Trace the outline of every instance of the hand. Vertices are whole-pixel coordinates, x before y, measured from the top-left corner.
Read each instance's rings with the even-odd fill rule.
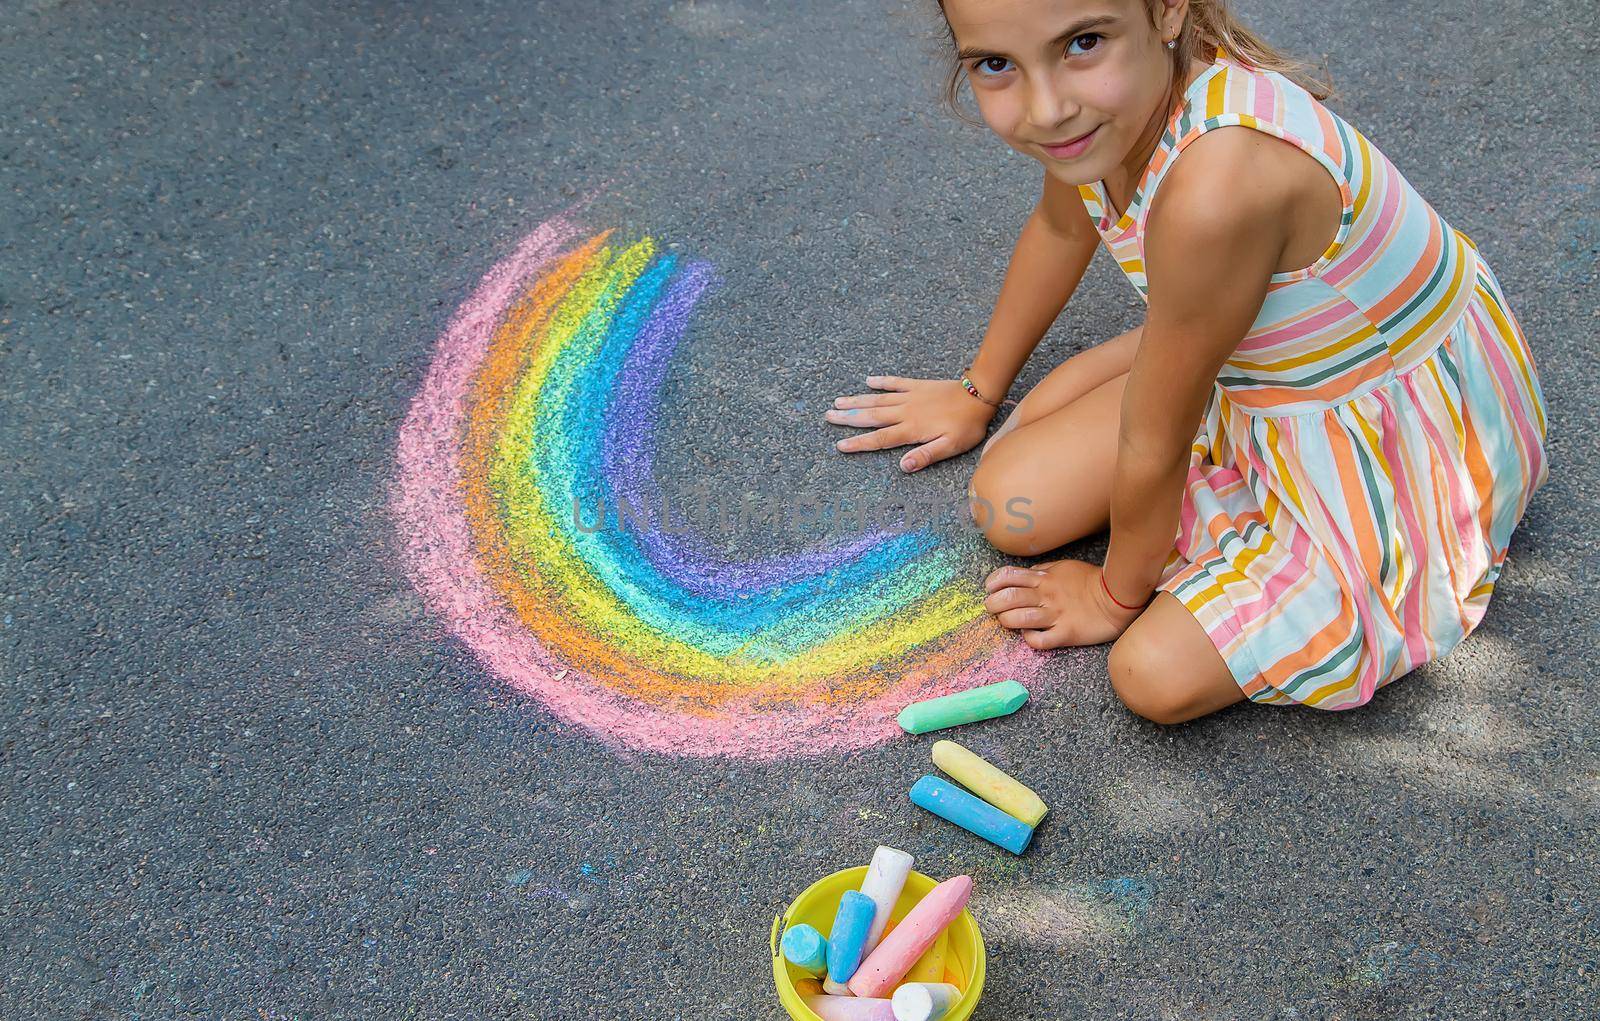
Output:
[[[1035,649],[1101,644],[1117,639],[1140,615],[1143,609],[1126,610],[1107,598],[1101,584],[1098,566],[1073,559],[1043,563],[1032,569],[1011,565],[997,569],[987,577],[985,607],[1005,627],[1022,630],[1023,641]]]
[[[829,423],[871,428],[875,431],[846,437],[835,444],[843,452],[883,449],[912,443],[921,444],[901,457],[900,467],[910,473],[941,460],[961,454],[983,441],[990,420],[998,409],[970,395],[958,380],[924,380],[890,376],[867,376],[867,385],[890,392],[839,397],[825,416]]]

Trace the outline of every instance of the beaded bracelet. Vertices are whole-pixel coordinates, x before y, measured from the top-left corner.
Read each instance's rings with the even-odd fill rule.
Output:
[[[963,374],[961,381],[965,389],[973,396],[979,400],[994,407],[1000,407],[1002,402],[990,401],[983,397],[967,375]]]

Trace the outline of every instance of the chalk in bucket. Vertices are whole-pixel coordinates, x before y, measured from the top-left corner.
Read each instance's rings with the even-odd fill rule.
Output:
[[[819,977],[826,972],[826,960],[829,946],[828,942],[815,927],[804,925],[798,925],[790,928],[783,934],[782,947],[785,958],[799,970],[813,977]]]
[[[795,985],[808,977],[784,960],[778,941],[790,925],[808,924],[824,932],[831,930],[837,906],[845,890],[859,890],[867,871],[866,864],[835,872],[820,879],[799,894],[773,922],[771,944],[775,987],[781,1004],[793,1021],[822,1021],[807,1005]],[[944,976],[938,979],[918,973],[919,981],[946,981],[961,990],[961,996],[940,1021],[968,1021],[979,1002],[985,979],[986,957],[982,935],[969,908],[964,908],[946,927]],[[896,928],[916,904],[939,884],[933,878],[914,870],[909,873],[890,918]],[[808,992],[816,988],[807,984]]]

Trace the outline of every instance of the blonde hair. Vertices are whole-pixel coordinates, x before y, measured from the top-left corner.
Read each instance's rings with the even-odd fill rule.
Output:
[[[1238,19],[1229,8],[1227,0],[1189,0],[1188,10],[1175,45],[1170,51],[1174,74],[1171,101],[1179,100],[1185,70],[1192,60],[1212,61],[1219,46],[1230,59],[1260,70],[1278,72],[1298,84],[1320,102],[1337,96],[1329,77],[1315,77],[1311,65],[1278,51]],[[953,61],[943,91],[944,100],[960,120],[976,124],[982,123],[970,116],[959,106],[959,89],[967,74],[963,62]],[[1153,27],[1161,11],[1162,0],[1144,0]],[[944,0],[937,0],[947,40],[953,49],[955,45],[954,35],[944,14]]]

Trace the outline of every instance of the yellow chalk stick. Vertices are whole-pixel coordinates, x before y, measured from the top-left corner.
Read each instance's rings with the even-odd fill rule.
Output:
[[[961,784],[990,804],[1031,827],[1036,826],[1049,809],[1035,793],[1012,777],[957,743],[949,740],[939,740],[933,745],[932,756],[934,763]]]
[[[948,945],[948,930],[941,932],[935,940],[913,965],[902,981],[909,983],[936,983],[945,981],[947,949]]]

